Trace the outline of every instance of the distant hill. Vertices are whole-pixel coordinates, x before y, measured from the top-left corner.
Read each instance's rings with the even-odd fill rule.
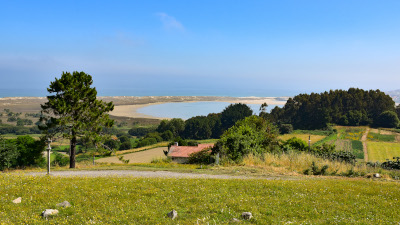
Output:
[[[387,93],[387,94],[391,96],[396,103],[400,103],[400,89],[392,91],[385,92]]]

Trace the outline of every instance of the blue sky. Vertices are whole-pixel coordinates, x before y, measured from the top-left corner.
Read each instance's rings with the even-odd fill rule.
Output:
[[[41,90],[40,95],[54,78],[60,76],[62,71],[84,71],[92,75],[100,95],[116,95],[115,89],[123,90],[121,95],[230,95],[237,90],[238,95],[250,95],[267,96],[315,92],[353,87],[368,89],[380,89],[384,91],[400,89],[400,1],[341,0],[329,1],[302,1],[298,0],[266,1],[150,1],[87,1],[36,1],[0,0],[0,78],[0,90],[24,90],[36,89]]]

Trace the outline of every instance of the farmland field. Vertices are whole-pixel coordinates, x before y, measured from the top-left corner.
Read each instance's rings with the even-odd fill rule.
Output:
[[[400,143],[379,142],[367,142],[368,154],[369,161],[375,162],[376,161],[383,162],[387,160],[385,159],[391,159],[394,157],[400,156]]]
[[[154,159],[158,159],[162,158],[162,159],[166,158],[166,157],[163,152],[163,151],[167,151],[169,149],[166,147],[161,147],[148,150],[133,153],[125,154],[123,156],[125,160],[130,160],[129,163],[149,163]],[[118,158],[118,156],[115,156],[111,157],[103,158],[96,160],[96,162],[111,163],[123,163]]]
[[[280,139],[285,141],[291,138],[296,137],[300,139],[301,139],[307,143],[308,143],[309,137],[310,135],[308,134],[285,134],[278,137],[280,138]],[[313,144],[320,140],[321,140],[327,136],[319,135],[311,135],[311,142]]]
[[[158,224],[231,224],[234,218],[241,220],[240,216],[242,212],[251,212],[255,217],[248,222],[255,224],[284,224],[288,223],[301,224],[384,224],[395,223],[400,220],[400,215],[397,208],[397,199],[400,199],[400,184],[393,182],[383,182],[367,180],[331,179],[273,180],[249,179],[244,180],[196,179],[135,178],[99,177],[95,178],[81,177],[38,177],[10,174],[1,174],[0,179],[0,224]],[[46,220],[39,216],[44,209],[56,208],[56,204],[68,200],[73,206],[69,208],[58,208],[60,214]],[[173,221],[165,215],[173,209],[178,212],[178,217]],[[18,197],[22,197],[22,203],[15,205],[11,201]]]

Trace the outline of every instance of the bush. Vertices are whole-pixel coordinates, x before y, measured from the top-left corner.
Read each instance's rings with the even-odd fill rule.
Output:
[[[327,170],[329,167],[328,165],[324,165],[320,170],[319,168],[314,161],[313,161],[310,168],[305,170],[304,173],[306,175],[325,175],[327,174]]]
[[[285,142],[284,141],[284,145],[288,146],[292,149],[298,150],[300,151],[304,151],[308,150],[308,146],[306,142],[301,139],[297,138],[298,137],[294,137],[289,139]]]
[[[230,128],[222,135],[220,139],[216,144],[213,151],[221,153],[221,157],[225,160],[232,161],[236,163],[240,163],[246,155],[253,154],[251,155],[259,156],[268,151],[273,151],[278,142],[277,137],[277,132],[276,127],[269,122],[260,117],[256,116],[251,116],[237,122],[234,126]]]
[[[128,142],[130,141],[130,137],[126,135],[122,135],[124,136],[120,136],[119,139],[121,143]]]
[[[140,137],[144,136],[149,133],[157,131],[155,127],[135,127],[131,129],[128,132],[130,135]]]
[[[68,157],[61,154],[57,152],[54,152],[52,153],[55,157],[51,164],[53,166],[58,166],[62,167],[68,165],[69,163],[69,159]]]
[[[132,145],[130,141],[129,140],[125,142],[124,142],[120,145],[119,150],[127,150],[132,148]]]
[[[207,148],[198,152],[192,153],[189,156],[188,163],[193,164],[209,164],[214,162],[214,159],[211,154],[211,148]]]
[[[149,133],[144,137],[147,138],[152,138],[156,139],[157,142],[162,142],[163,140],[163,139],[159,134],[158,132],[151,132],[153,133]]]
[[[293,132],[293,126],[290,124],[281,124],[279,127],[280,134],[289,134]]]
[[[157,143],[157,140],[154,138],[143,138],[145,139],[140,140],[137,145],[137,147],[142,147],[152,145]]]

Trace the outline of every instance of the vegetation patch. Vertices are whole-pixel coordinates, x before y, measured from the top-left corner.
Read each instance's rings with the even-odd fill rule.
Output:
[[[363,145],[361,141],[356,140],[352,140],[351,142],[352,146],[352,151],[354,155],[355,155],[357,159],[364,159]]]
[[[311,143],[314,144],[321,140],[325,138],[327,136],[321,135],[313,135],[309,133],[305,134],[301,134],[293,133],[292,134],[288,134],[280,135],[279,138],[280,139],[284,141],[286,141],[294,137],[298,138],[308,143],[309,138],[311,135]]]
[[[387,160],[388,159],[393,159],[393,157],[395,157],[400,156],[400,143],[377,142],[367,142],[368,155],[369,161],[376,162],[376,161],[383,162]]]
[[[381,142],[394,142],[395,140],[395,135],[382,134],[378,133],[369,132],[368,137],[368,141]]]

